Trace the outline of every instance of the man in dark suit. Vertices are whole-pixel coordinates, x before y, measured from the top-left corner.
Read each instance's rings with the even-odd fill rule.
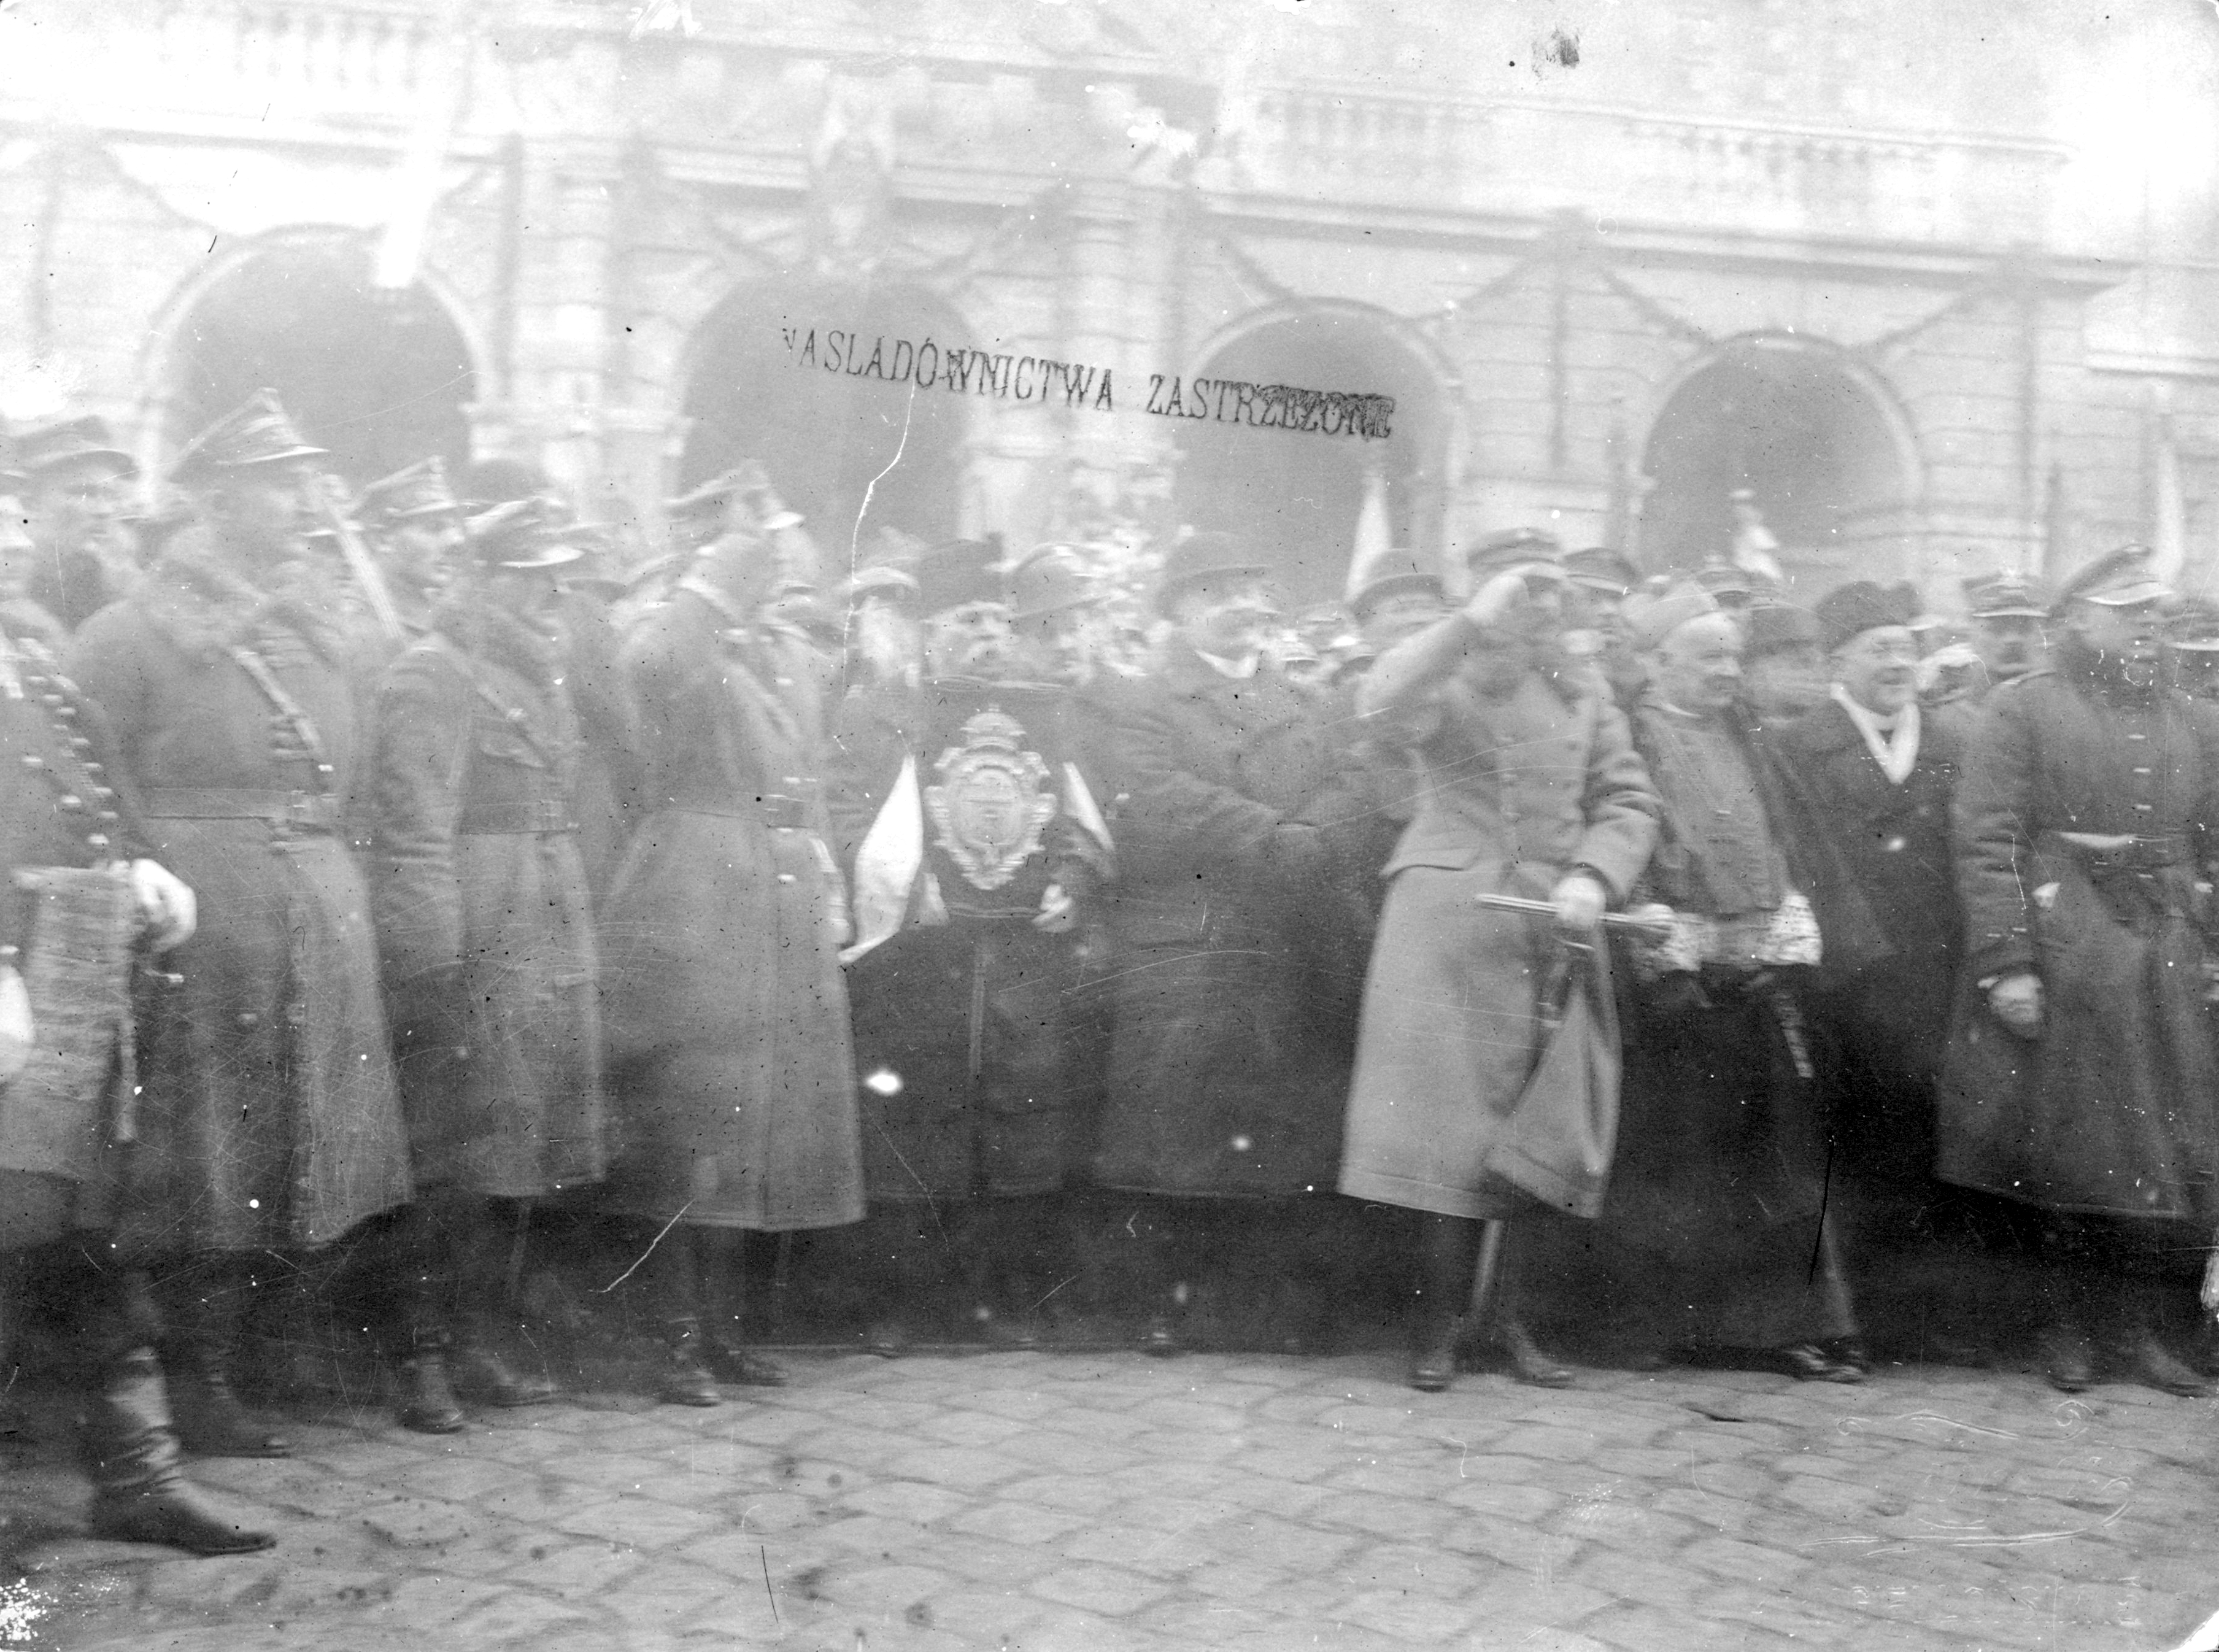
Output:
[[[1952,1226],[1953,1208],[1932,1183],[1935,1077],[1948,1031],[1949,995],[1961,947],[1962,918],[1954,880],[1949,816],[1961,749],[1955,733],[1916,701],[1917,650],[1909,594],[1859,581],[1829,593],[1815,607],[1831,683],[1824,700],[1801,717],[1768,730],[1787,771],[1808,800],[1804,829],[1824,835],[1833,851],[1812,861],[1824,874],[1812,895],[1823,922],[1846,901],[1862,898],[1884,935],[1886,952],[1855,966],[1822,959],[1812,1009],[1831,1055],[1824,1086],[1835,1153],[1833,1180],[1850,1192],[1851,1270],[1863,1287],[1901,1276],[1900,1240]]]

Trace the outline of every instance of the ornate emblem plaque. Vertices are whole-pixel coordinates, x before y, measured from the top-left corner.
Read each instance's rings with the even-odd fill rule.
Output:
[[[947,748],[934,763],[941,782],[924,788],[924,805],[935,828],[937,845],[949,855],[967,882],[981,891],[998,889],[1010,882],[1027,860],[1041,848],[1043,829],[1057,812],[1056,798],[1047,786],[1048,766],[1038,753],[1020,748],[1026,733],[1019,723],[991,705],[960,725],[961,745]]]

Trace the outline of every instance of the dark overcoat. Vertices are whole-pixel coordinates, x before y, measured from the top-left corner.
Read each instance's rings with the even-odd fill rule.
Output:
[[[67,640],[59,624],[28,601],[0,605],[0,772],[9,778],[0,788],[0,946],[29,983],[40,984],[41,918],[17,877],[40,868],[88,868],[141,852],[119,799],[103,794],[111,779],[102,760],[110,745],[98,711],[59,670],[58,654]],[[0,1249],[44,1242],[75,1226],[96,1226],[108,1218],[120,1164],[115,1092],[107,1073],[127,1084],[133,1081],[127,978],[109,978],[100,1002],[34,1007],[35,1053],[21,1076],[0,1088]]]
[[[2219,847],[2219,709],[2178,693],[2103,682],[2061,654],[2057,667],[1995,687],[1967,751],[1954,810],[1968,945],[1942,1090],[1938,1170],[1942,1179],[2053,1209],[2214,1220],[2215,1158],[2219,1158],[2219,1075],[2205,996],[2210,950],[2203,937],[2197,886]],[[1992,1017],[1980,982],[2025,968],[2038,972],[2045,991],[2045,1026],[2033,1041],[2017,1039]],[[2110,848],[2069,843],[2061,832],[2127,841]]]
[[[380,696],[372,866],[376,920],[418,1188],[458,1187],[506,1198],[538,1196],[599,1180],[606,1167],[595,946],[575,817],[581,738],[569,691],[569,649],[499,612],[470,613],[451,605],[431,633],[388,668]]]
[[[133,594],[93,618],[74,640],[69,672],[103,708],[116,738],[115,764],[144,810],[149,852],[196,891],[199,929],[165,960],[180,982],[158,994],[140,1023],[143,1087],[124,1232],[127,1241],[172,1251],[263,1250],[323,1243],[410,1197],[405,1136],[391,1067],[367,886],[340,829],[369,751],[371,666],[315,597],[264,596],[230,575],[201,529],[187,528]]]
[[[1116,1027],[1096,1171],[1107,1187],[1179,1196],[1259,1196],[1331,1190],[1338,1169],[1348,1062],[1311,1002],[1311,959],[1346,947],[1337,938],[1361,922],[1333,876],[1338,840],[1363,818],[1367,803],[1322,731],[1321,711],[1267,663],[1245,680],[1225,678],[1190,649],[1177,649],[1156,676],[1101,691],[1112,738],[1119,885],[1112,901]],[[1272,835],[1283,823],[1319,826],[1326,839],[1316,855],[1289,863],[1274,854]]]
[[[607,1194],[615,1208],[642,1217],[772,1230],[829,1227],[860,1220],[863,1211],[859,1130],[848,1000],[839,965],[843,903],[822,799],[823,719],[815,697],[813,659],[804,639],[761,630],[687,581],[633,619],[620,657],[639,717],[644,811],[614,878],[600,922],[609,1090],[622,1146]]]
[[[1594,691],[1563,692],[1532,671],[1489,693],[1458,677],[1431,690],[1422,705],[1377,720],[1398,730],[1417,764],[1418,810],[1386,866],[1389,888],[1365,996],[1339,1188],[1352,1196],[1464,1218],[1508,1216],[1523,1198],[1489,1168],[1533,1072],[1544,1039],[1539,998],[1556,943],[1551,921],[1476,906],[1481,892],[1545,899],[1569,866],[1587,866],[1622,900],[1645,864],[1656,835],[1656,800],[1620,711]]]
[[[917,883],[905,903],[912,920],[849,966],[867,1196],[873,1201],[1051,1193],[1083,1171],[1094,1123],[1086,1102],[1099,1090],[1078,1067],[1093,938],[1101,923],[1110,857],[1096,830],[1103,802],[1072,695],[1058,686],[950,679],[856,694],[843,706],[832,796],[842,839],[858,844],[883,814],[888,832],[912,817],[920,829],[897,866]],[[1075,927],[1053,935],[1034,927],[1045,889],[1053,883],[1075,903]],[[858,872],[858,913],[867,906]],[[979,714],[1008,719],[989,728]],[[892,797],[905,783],[916,795]]]

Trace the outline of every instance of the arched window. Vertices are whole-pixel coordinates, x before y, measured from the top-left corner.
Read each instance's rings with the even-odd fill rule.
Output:
[[[1300,604],[1339,597],[1346,577],[1368,466],[1378,466],[1383,476],[1393,542],[1433,558],[1440,554],[1445,489],[1441,469],[1446,446],[1440,385],[1428,364],[1380,319],[1353,308],[1318,307],[1250,326],[1209,353],[1197,372],[1202,378],[1395,397],[1390,437],[1383,441],[1263,428],[1209,419],[1178,423],[1180,457],[1174,496],[1180,520],[1198,528],[1237,531],[1246,536],[1272,564],[1290,602]]]
[[[1644,468],[1654,484],[1642,512],[1640,560],[1650,571],[1688,570],[1729,554],[1735,535],[1734,492],[1746,488],[1781,547],[1778,560],[1796,585],[1821,590],[1848,577],[1897,577],[1897,544],[1918,494],[1915,469],[1901,425],[1879,393],[1831,348],[1799,340],[1760,336],[1735,340],[1681,382],[1668,400],[1649,436]]]
[[[173,335],[165,376],[164,449],[170,453],[262,387],[274,388],[307,438],[332,450],[333,466],[357,485],[435,454],[457,469],[471,457],[465,407],[476,398],[476,378],[467,343],[439,300],[420,284],[392,295],[371,288],[369,250],[351,238],[282,243],[258,249],[194,299]]]
[[[969,345],[962,323],[935,295],[915,288],[767,281],[740,288],[712,310],[696,336],[684,410],[692,422],[675,481],[682,491],[748,458],[761,463],[788,505],[805,514],[821,543],[867,542],[874,529],[888,525],[930,543],[955,536],[960,504],[965,398],[940,387],[915,388],[917,347],[930,340],[940,360]],[[908,379],[892,380],[897,342],[910,345]],[[873,346],[885,343],[878,376],[867,372]]]

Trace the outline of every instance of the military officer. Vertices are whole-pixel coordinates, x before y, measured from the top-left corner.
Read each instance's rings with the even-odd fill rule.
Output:
[[[134,545],[126,519],[129,486],[139,475],[138,463],[117,444],[104,419],[90,415],[52,419],[17,431],[16,447],[23,521],[35,551],[29,594],[67,630],[72,631],[135,581]]]
[[[232,1385],[231,1365],[242,1315],[265,1260],[326,1245],[409,1197],[406,1142],[394,1084],[367,891],[341,829],[345,805],[367,757],[370,674],[375,664],[337,609],[332,582],[305,564],[319,450],[302,440],[273,392],[260,392],[199,435],[172,467],[198,511],[131,595],[97,615],[75,638],[69,671],[105,711],[115,732],[115,767],[144,811],[150,850],[197,891],[202,922],[168,964],[177,978],[140,1030],[143,1069],[132,1182],[121,1218],[124,1241],[163,1258],[183,1437],[193,1450],[228,1455],[283,1456],[285,1444],[248,1419]]]
[[[0,437],[0,764],[13,777],[0,794],[0,1252],[48,1245],[48,1295],[65,1299],[86,1401],[80,1424],[84,1460],[96,1486],[88,1521],[95,1535],[215,1555],[263,1550],[273,1540],[210,1509],[183,1478],[162,1371],[152,1346],[158,1327],[144,1275],[110,1246],[115,1200],[134,1137],[131,974],[139,947],[155,960],[191,935],[196,916],[192,891],[144,852],[143,836],[100,757],[110,746],[102,715],[59,668],[63,627],[27,594],[38,563],[14,495],[23,478],[9,470]]]
[[[432,628],[432,613],[445,585],[456,572],[455,557],[464,543],[463,508],[449,487],[443,460],[434,455],[365,485],[356,504],[357,514],[376,543],[389,593],[410,636],[423,636]]]
[[[606,1164],[594,941],[575,813],[581,740],[568,638],[556,618],[559,572],[581,555],[542,505],[522,500],[496,506],[471,522],[469,566],[431,617],[428,634],[388,668],[380,696],[373,866],[375,910],[418,1194],[407,1227],[413,1244],[411,1383],[401,1420],[421,1432],[452,1432],[462,1425],[453,1391],[500,1407],[528,1405],[552,1397],[550,1382],[514,1370],[502,1343],[517,1314],[502,1293],[502,1254],[529,1202],[600,1180]]]

